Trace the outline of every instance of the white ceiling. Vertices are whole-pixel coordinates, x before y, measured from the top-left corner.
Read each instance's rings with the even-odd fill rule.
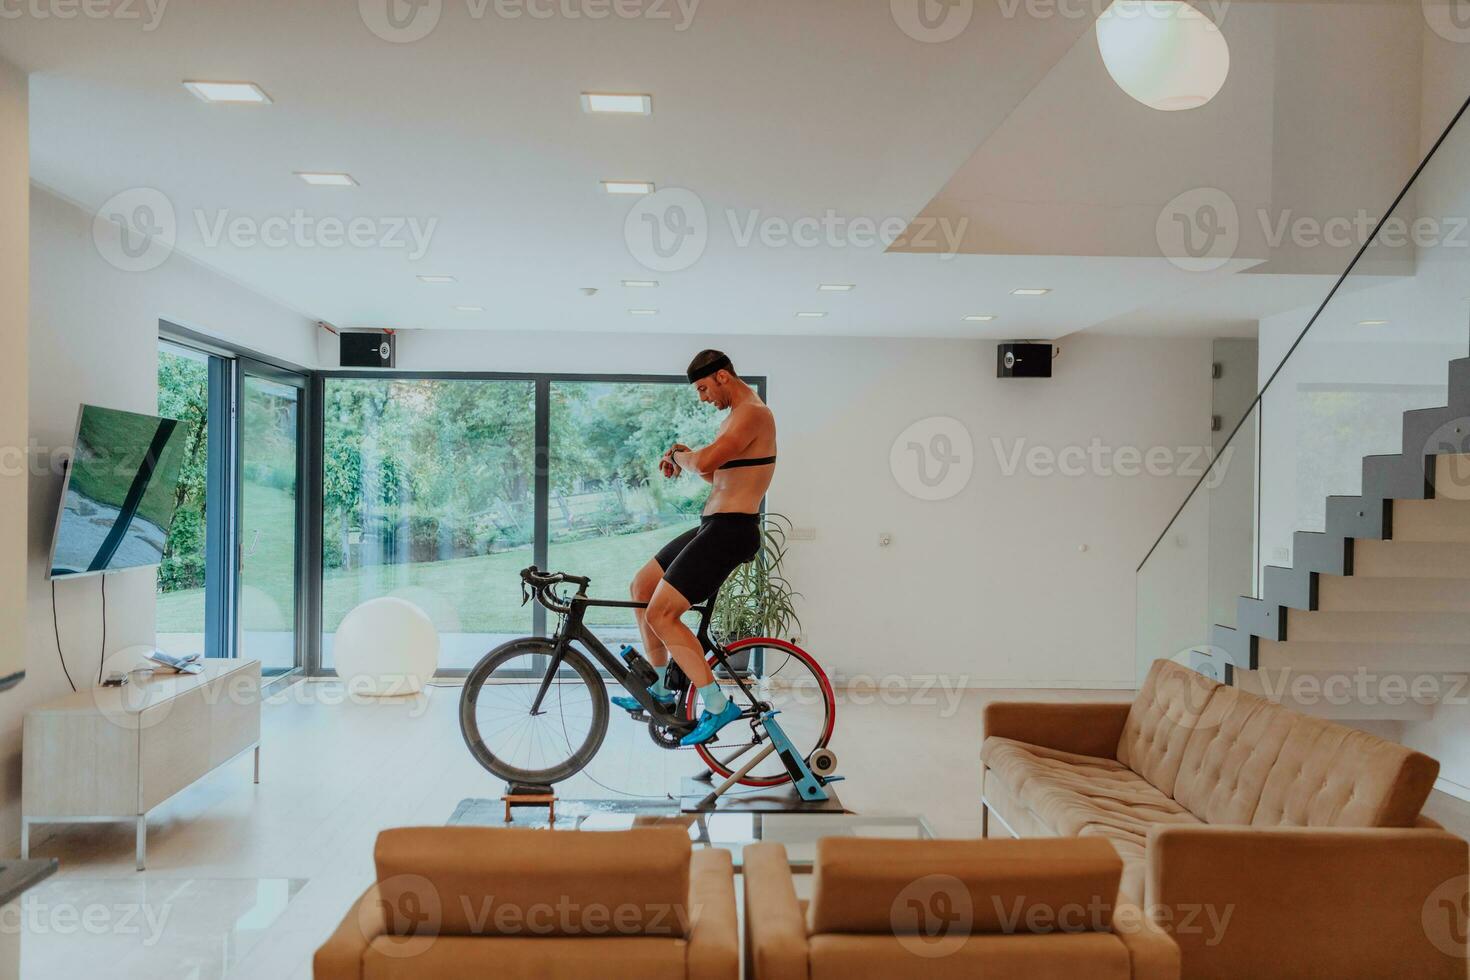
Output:
[[[343,326],[1050,338],[1089,328],[1138,333],[1250,333],[1258,316],[1314,301],[1331,281],[1322,275],[1234,275],[1269,258],[1250,250],[1209,274],[1176,268],[1143,238],[1114,250],[1064,248],[1080,200],[1118,203],[1151,230],[1160,205],[1185,185],[1241,186],[1244,200],[1269,198],[1277,92],[1252,70],[1268,26],[1242,11],[1233,73],[1219,100],[1199,113],[1152,113],[1110,87],[1091,37],[1091,17],[1026,17],[1027,1],[973,3],[969,25],[951,41],[923,44],[899,28],[904,0],[686,0],[683,11],[673,0],[426,0],[437,26],[416,43],[388,43],[366,26],[383,3],[205,2],[167,4],[154,30],[139,20],[23,17],[0,22],[0,56],[32,72],[32,178],[91,210],[133,187],[161,190],[176,211],[178,249],[307,315]],[[688,268],[650,272],[629,249],[624,223],[640,199],[603,194],[599,179],[639,178],[696,193],[709,219],[706,250]],[[426,254],[412,261],[406,248],[236,245],[209,241],[210,224],[224,218],[288,219],[298,212],[309,220],[371,218],[374,238],[409,220],[433,229]],[[850,241],[845,225],[854,218],[901,227],[922,212],[965,226],[963,255],[911,254]],[[750,221],[821,220],[833,214],[837,231],[814,247],[738,242]],[[193,99],[179,82],[191,79],[255,80],[275,99],[265,107],[210,106]],[[652,92],[652,117],[597,117],[580,112],[579,91]],[[534,5],[540,11],[636,10],[669,16],[506,18],[495,11]],[[291,174],[303,170],[350,171],[361,187],[308,188]],[[1022,206],[986,209],[984,193],[953,193],[960,178]],[[1169,187],[1150,177],[1162,158],[1183,176]],[[852,293],[817,293],[818,282],[855,282]],[[422,285],[419,274],[453,274],[454,285]],[[655,290],[623,289],[623,279],[659,279]],[[1024,285],[1053,289],[1040,299],[1009,295]],[[996,314],[993,323],[963,322],[968,313]],[[656,317],[629,317],[627,309],[656,307]],[[797,319],[798,310],[828,311],[826,319]],[[485,313],[455,313],[459,304],[485,306]]]

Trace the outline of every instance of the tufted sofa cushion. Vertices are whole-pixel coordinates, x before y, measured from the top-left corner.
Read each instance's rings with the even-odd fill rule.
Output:
[[[1172,661],[1159,660],[1154,663],[1130,710],[1116,753],[1118,761],[1140,775],[1166,796],[1172,796],[1188,742],[1200,725],[1212,695],[1219,685],[1199,673]]]
[[[1220,687],[1214,692],[1186,746],[1175,785],[1175,799],[1204,822],[1220,824],[1250,824],[1267,782],[1293,724],[1295,715],[1258,696],[1230,687]]]
[[[1144,847],[1150,827],[1161,824],[1199,824],[1200,820],[1116,760],[1083,756],[992,736],[984,741],[981,758],[991,775],[986,779],[987,793],[1001,803],[1012,830],[1023,836],[1058,836],[1099,837],[1110,841],[1124,862],[1122,891],[1140,901],[1146,869]]]
[[[1284,827],[1413,827],[1438,775],[1438,761],[1408,748],[1344,726],[1275,708],[1289,718],[1292,724],[1268,776],[1250,823],[1257,826]]]

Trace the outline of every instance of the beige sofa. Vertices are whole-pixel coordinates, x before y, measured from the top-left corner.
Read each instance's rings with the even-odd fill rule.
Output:
[[[591,977],[642,980],[738,980],[739,944],[732,862],[728,850],[709,849],[693,852],[685,828],[655,828],[603,833],[479,827],[426,827],[383,830],[374,849],[377,877],[314,957],[314,980],[378,980],[483,977],[535,977],[544,980],[586,980]]]
[[[1466,843],[1419,815],[1438,773],[1437,761],[1370,734],[1302,715],[1167,661],[1159,661],[1132,704],[989,704],[982,750],[982,821],[987,835],[1003,831],[1018,837],[1097,837],[1111,842],[1123,861],[1122,897],[1139,903],[1180,945],[1185,978],[1404,977],[1464,979],[1470,856]]]
[[[776,844],[749,845],[745,850],[746,980],[970,980],[1178,980],[1180,951],[1167,934],[1146,920],[1136,906],[1118,904],[1116,898],[1122,863],[1114,851],[1102,840],[1036,841],[988,840],[916,841],[828,838],[818,841],[811,903],[799,902],[784,846]]]

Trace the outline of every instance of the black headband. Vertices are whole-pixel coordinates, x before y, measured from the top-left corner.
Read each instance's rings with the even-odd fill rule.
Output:
[[[689,384],[710,376],[721,370],[729,370],[733,375],[733,366],[728,356],[721,354],[718,358],[698,368],[690,368],[687,373]]]

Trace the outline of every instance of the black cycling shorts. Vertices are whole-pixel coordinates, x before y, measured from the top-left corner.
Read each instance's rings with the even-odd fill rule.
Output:
[[[759,514],[717,513],[702,516],[700,525],[674,538],[656,554],[655,560],[664,571],[663,578],[692,605],[703,601],[713,595],[736,567],[752,559],[759,551],[761,539]]]

